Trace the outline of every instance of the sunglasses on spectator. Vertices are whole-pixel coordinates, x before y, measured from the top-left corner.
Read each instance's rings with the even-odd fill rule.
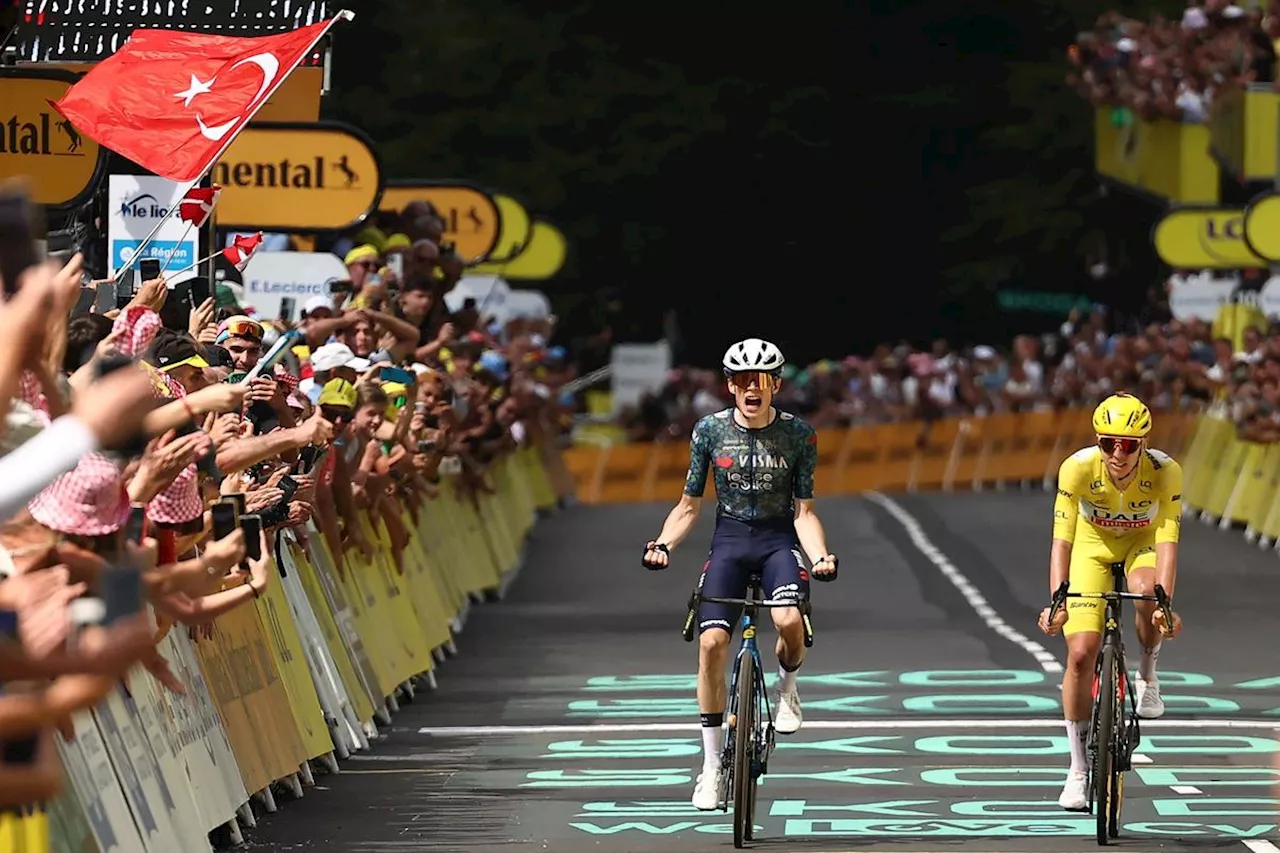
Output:
[[[771,382],[775,377],[771,373],[760,371],[746,371],[732,374],[729,378],[730,382],[736,387],[744,390],[749,388],[754,383],[757,388],[773,387]]]
[[[1118,448],[1124,456],[1131,455],[1137,451],[1141,443],[1141,439],[1131,438],[1099,437],[1098,442],[1099,447],[1105,455],[1110,455]]]
[[[225,330],[229,336],[247,338],[259,341],[263,338],[263,330],[261,324],[251,320],[238,320],[228,323]]]

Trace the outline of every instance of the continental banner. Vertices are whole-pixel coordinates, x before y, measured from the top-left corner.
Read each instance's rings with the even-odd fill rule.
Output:
[[[1275,263],[1280,261],[1280,193],[1270,192],[1254,198],[1244,211],[1244,238],[1251,252],[1266,261]]]
[[[49,105],[49,101],[57,101],[78,77],[68,72],[50,69],[0,67],[0,181],[20,177],[26,182],[31,199],[37,203],[59,208],[77,207],[90,199],[104,172],[108,151],[78,131]]]
[[[1207,208],[1180,208],[1172,211],[1157,223],[1153,230],[1153,244],[1161,261],[1176,269],[1230,269],[1267,267],[1267,262],[1253,252],[1245,238],[1245,210]]]
[[[532,225],[527,242],[516,255],[505,261],[480,263],[471,270],[478,274],[494,274],[511,280],[545,280],[560,272],[567,255],[567,246],[564,236],[555,226],[536,220]]]
[[[381,168],[370,139],[358,128],[334,122],[308,123],[253,123],[241,132],[214,168],[213,180],[224,188],[216,213],[219,228],[259,229],[286,233],[339,231],[360,225],[378,206],[383,187]]]
[[[502,222],[498,207],[493,197],[479,188],[460,182],[407,180],[390,182],[383,193],[380,206],[383,210],[400,212],[413,201],[428,201],[437,209],[445,223],[444,240],[453,242],[457,253],[466,264],[475,264],[487,259],[496,246],[502,226]]]

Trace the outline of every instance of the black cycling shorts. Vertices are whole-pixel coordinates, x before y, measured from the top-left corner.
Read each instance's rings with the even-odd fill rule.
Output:
[[[761,574],[764,598],[774,600],[799,599],[808,595],[810,576],[804,565],[793,523],[789,520],[751,524],[721,515],[717,520],[700,587],[702,596],[723,598],[745,598],[749,577],[754,571]],[[742,608],[724,604],[700,602],[698,613],[698,633],[719,627],[732,635]]]

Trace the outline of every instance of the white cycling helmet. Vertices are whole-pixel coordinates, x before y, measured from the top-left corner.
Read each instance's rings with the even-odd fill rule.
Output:
[[[738,372],[759,371],[778,375],[785,363],[785,358],[777,346],[765,340],[754,338],[749,338],[734,344],[726,351],[722,361],[724,371],[727,376]]]

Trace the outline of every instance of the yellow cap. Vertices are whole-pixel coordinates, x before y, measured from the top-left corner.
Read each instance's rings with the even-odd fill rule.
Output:
[[[357,391],[352,383],[343,379],[331,379],[325,384],[319,397],[318,404],[322,406],[330,405],[354,409],[358,398]]]
[[[410,239],[406,234],[400,233],[396,233],[389,236],[386,240],[383,249],[388,252],[399,249],[409,249],[413,245]]]
[[[380,257],[380,252],[375,246],[367,244],[362,244],[350,250],[344,258],[344,264],[349,265],[362,261],[371,259],[376,260]]]

